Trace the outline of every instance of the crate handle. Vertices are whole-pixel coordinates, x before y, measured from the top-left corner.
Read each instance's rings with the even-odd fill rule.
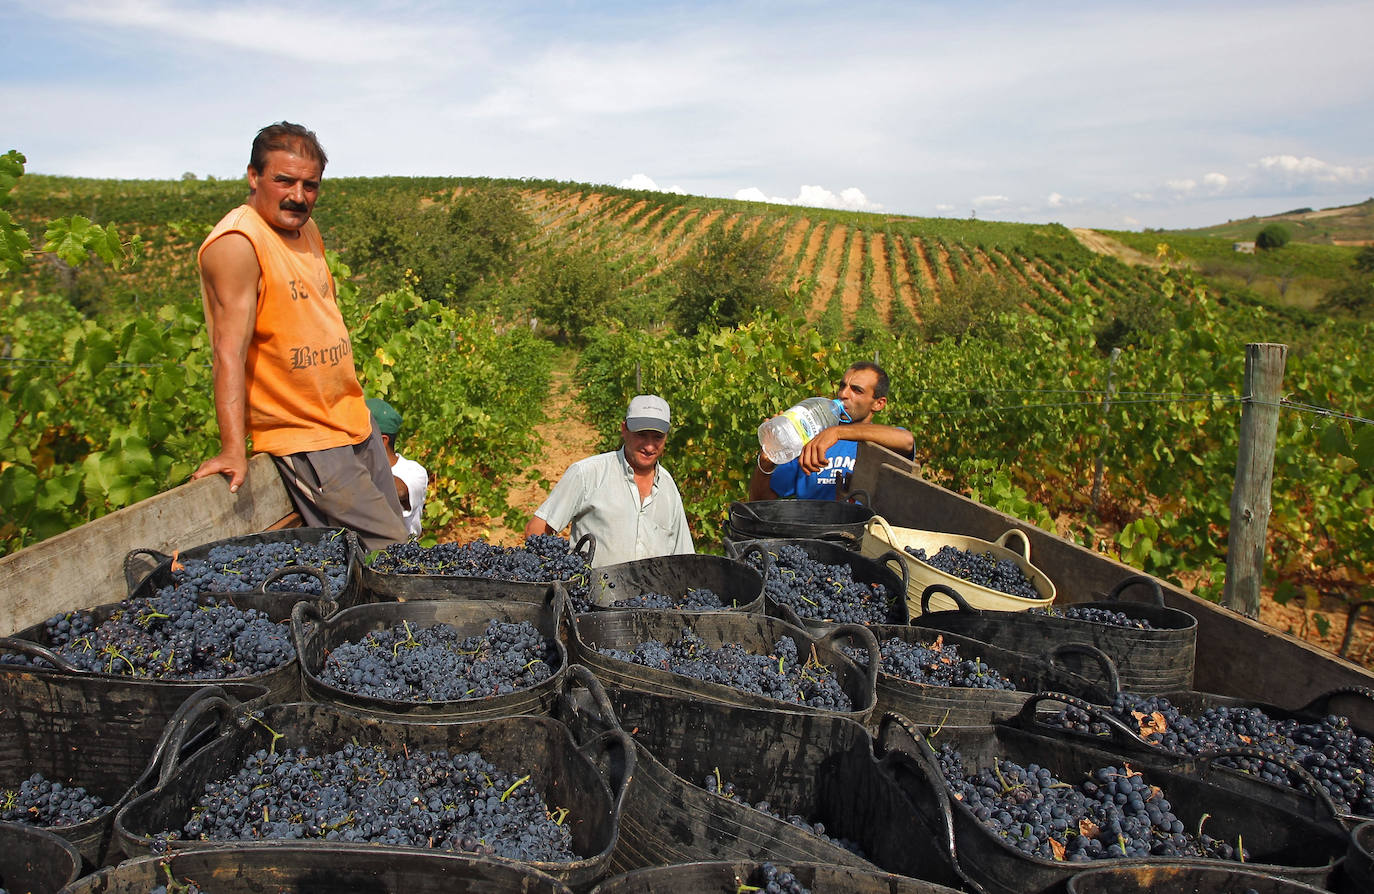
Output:
[[[1305,767],[1285,756],[1267,751],[1260,748],[1244,747],[1218,749],[1201,753],[1195,759],[1195,763],[1203,765],[1203,775],[1211,771],[1215,760],[1230,757],[1246,757],[1269,762],[1275,764],[1300,781],[1307,794],[1311,795],[1333,817],[1340,817],[1340,811],[1325,788]]]
[[[728,508],[728,517],[732,518],[737,512],[745,516],[751,521],[762,522],[756,511],[750,508],[748,504],[739,501],[735,501],[730,504]]]
[[[148,768],[150,772],[158,761],[161,765],[158,774],[158,786],[164,786],[180,767],[183,748],[187,738],[205,716],[214,711],[219,726],[228,723],[242,705],[218,687],[212,686],[199,689],[179,708],[165,729],[156,747]]]
[[[0,637],[0,649],[6,649],[33,658],[39,658],[51,664],[57,669],[70,672],[84,672],[80,668],[61,655],[41,644],[15,637]]]
[[[903,588],[897,598],[905,599],[910,589],[910,569],[902,554],[894,548],[887,551],[875,559],[880,564],[885,564],[888,568],[896,571],[900,576]],[[898,568],[892,569],[894,562]]]
[[[1008,540],[1015,538],[1019,538],[1021,544],[1020,551],[1023,558],[1028,562],[1030,561],[1030,542],[1025,532],[1017,528],[1012,528],[1003,533],[994,543],[997,546],[1010,549],[1014,549],[1008,546]]]
[[[1374,703],[1374,689],[1360,686],[1346,686],[1335,688],[1318,696],[1301,711],[1325,715],[1333,712],[1329,704],[1333,699],[1348,696],[1356,699]]]
[[[1055,648],[1051,658],[1056,659],[1065,654],[1081,654],[1089,656],[1095,660],[1103,671],[1109,688],[1107,695],[1113,698],[1121,692],[1121,685],[1116,664],[1110,656],[1100,649],[1088,643],[1064,643]]]
[[[591,566],[596,550],[596,537],[590,532],[583,535],[572,548],[571,552],[581,552],[584,544],[588,545],[584,557],[587,564]]]
[[[1165,602],[1162,590],[1157,580],[1145,575],[1133,575],[1119,582],[1107,596],[1107,601],[1117,601],[1125,590],[1133,586],[1146,586],[1151,588],[1154,605],[1165,608]]]
[[[838,625],[817,642],[842,655],[835,642],[842,637],[851,641],[857,639],[860,645],[868,652],[869,658],[866,670],[867,684],[867,691],[876,692],[876,684],[880,668],[881,658],[876,637],[868,627],[858,624],[847,623]]]
[[[323,623],[323,617],[318,606],[311,602],[302,600],[296,603],[293,607],[291,614],[291,631],[297,658],[303,672],[312,675],[314,673],[305,667],[305,648],[307,641],[306,623]]]
[[[1016,716],[1016,725],[1023,729],[1037,727],[1060,730],[1039,720],[1036,715],[1036,708],[1041,702],[1056,701],[1078,709],[1088,715],[1091,721],[1104,723],[1110,729],[1110,736],[1114,744],[1146,749],[1157,752],[1173,753],[1145,740],[1113,713],[1076,696],[1054,691],[1046,691],[1030,695]],[[1069,732],[1073,735],[1093,736],[1089,733]]]
[[[981,616],[982,610],[974,607],[956,590],[947,584],[935,583],[927,586],[923,591],[921,597],[922,616],[930,612],[929,602],[932,594],[942,594],[951,597],[957,605],[957,611]]]
[[[896,548],[898,547],[898,538],[894,531],[885,518],[876,514],[866,523],[865,532],[866,536],[873,536],[872,531],[875,524],[882,530],[883,536],[876,539],[885,539],[887,545]]]
[[[151,571],[140,580],[135,581],[133,563],[134,558],[141,555],[146,555],[154,561],[154,572],[157,567],[170,560],[171,556],[152,548],[134,548],[127,553],[123,561],[123,571],[128,592],[131,595],[139,586],[151,576]]]
[[[333,596],[331,585],[322,569],[314,566],[298,565],[292,565],[279,568],[268,575],[256,589],[259,594],[267,595],[269,586],[284,577],[293,574],[305,574],[315,577],[319,582],[321,587],[320,600],[322,604],[332,602]],[[273,591],[277,592],[291,592],[289,591]]]

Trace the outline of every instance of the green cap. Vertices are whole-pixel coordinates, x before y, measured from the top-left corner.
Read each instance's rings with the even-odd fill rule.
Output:
[[[366,398],[366,403],[381,433],[395,437],[399,431],[402,423],[402,415],[388,403],[380,398]]]

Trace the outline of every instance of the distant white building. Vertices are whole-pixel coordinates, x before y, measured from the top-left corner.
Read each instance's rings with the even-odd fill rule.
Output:
[[[1233,251],[1239,253],[1255,254],[1256,250],[1256,243],[1253,241],[1239,241],[1233,243]]]

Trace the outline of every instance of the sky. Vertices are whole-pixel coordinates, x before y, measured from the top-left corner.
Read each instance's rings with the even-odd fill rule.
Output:
[[[313,128],[329,155],[329,176],[440,175],[552,179],[884,213],[1131,229],[1206,226],[1248,216],[1355,203],[1374,195],[1374,2],[1355,2],[958,2],[530,2],[209,2],[205,0],[7,0],[0,50],[0,148],[24,152],[30,172],[104,178],[242,177],[256,129],[282,119]]]

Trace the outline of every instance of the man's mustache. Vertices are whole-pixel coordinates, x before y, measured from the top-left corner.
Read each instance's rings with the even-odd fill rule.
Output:
[[[297,202],[290,200],[283,200],[279,206],[281,210],[300,212],[305,212],[309,210],[306,204]]]

